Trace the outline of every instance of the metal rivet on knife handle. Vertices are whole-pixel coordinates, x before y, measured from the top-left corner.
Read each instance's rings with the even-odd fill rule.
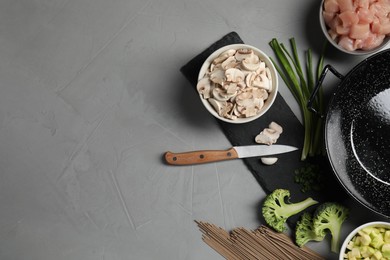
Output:
[[[165,152],[165,159],[168,164],[175,165],[185,165],[198,164],[212,162],[227,160],[238,158],[238,155],[234,148],[231,148],[227,150],[207,150],[188,152],[179,153]]]

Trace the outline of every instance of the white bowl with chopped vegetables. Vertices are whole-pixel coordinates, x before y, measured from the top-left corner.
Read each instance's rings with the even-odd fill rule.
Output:
[[[390,223],[379,221],[374,222],[370,222],[362,225],[353,230],[346,238],[343,243],[340,252],[339,260],[350,259],[390,259]]]
[[[203,104],[210,113],[215,117],[226,122],[238,124],[250,122],[260,117],[269,110],[277,96],[278,90],[278,78],[276,69],[267,54],[253,46],[245,44],[231,44],[223,47],[215,51],[206,59],[201,68],[198,77],[197,90]]]

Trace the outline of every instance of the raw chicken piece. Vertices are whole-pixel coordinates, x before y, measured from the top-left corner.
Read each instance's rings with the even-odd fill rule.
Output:
[[[349,27],[353,25],[358,23],[359,22],[359,18],[356,12],[352,11],[346,11],[339,14],[339,18],[341,19],[342,25],[344,27]]]
[[[372,32],[377,34],[381,34],[385,35],[390,33],[390,22],[386,21],[381,22],[379,21],[374,21],[372,24],[371,29],[372,27]]]
[[[341,25],[337,25],[336,28],[336,33],[339,35],[349,35],[350,29],[350,27],[345,27]]]
[[[341,13],[347,11],[352,11],[356,8],[354,8],[353,0],[338,0],[338,2],[340,10]]]
[[[329,31],[328,29],[328,33],[331,38],[331,39],[336,40],[336,39],[339,35],[334,30],[330,29]]]
[[[344,36],[341,36],[339,40],[338,45],[345,49],[345,50],[352,51],[356,50],[356,48],[354,46],[354,40],[347,36],[343,35]]]
[[[372,13],[374,15],[378,17],[387,17],[387,16],[390,11],[390,3],[386,0],[387,1],[382,1],[374,2],[374,3],[370,5],[369,9]]]
[[[328,0],[324,2],[324,10],[327,12],[331,12],[335,13],[340,11],[338,1],[336,0]]]
[[[356,39],[355,38],[353,47],[356,49],[362,49],[365,45],[365,41],[361,39]]]
[[[355,0],[354,4],[355,4],[356,7],[361,7],[359,8],[367,9],[369,8],[369,4],[370,4],[369,0]]]
[[[368,10],[368,8],[360,8],[357,10],[357,14],[359,21],[360,24],[368,24],[373,22],[374,18],[374,16],[371,11]]]
[[[325,11],[323,13],[324,20],[326,24],[330,24],[333,20],[335,17],[336,13],[335,12],[331,12]]]
[[[350,32],[349,34],[350,38],[355,39],[365,39],[369,36],[370,32],[370,25],[368,24],[355,24],[351,26]]]
[[[380,45],[383,41],[385,37],[385,35],[379,35],[371,33],[370,34],[364,41],[364,45],[360,48],[364,50],[369,50],[374,48]]]

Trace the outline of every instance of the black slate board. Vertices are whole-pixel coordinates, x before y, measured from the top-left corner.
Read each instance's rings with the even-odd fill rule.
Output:
[[[306,164],[300,160],[302,145],[303,147],[304,130],[303,126],[287,104],[279,92],[273,105],[263,116],[256,120],[249,123],[241,124],[232,124],[216,119],[224,133],[233,146],[256,144],[254,140],[256,135],[263,129],[268,126],[270,122],[275,121],[283,127],[284,131],[278,140],[278,144],[285,144],[295,146],[300,148],[299,150],[289,153],[278,155],[279,159],[277,163],[271,166],[264,166],[257,157],[243,159],[245,164],[255,177],[262,188],[268,194],[277,188],[289,189],[291,193],[291,202],[296,202],[304,199],[310,196],[319,202],[332,201],[336,201],[340,202],[346,198],[346,193],[342,190],[333,173],[326,157],[322,157],[316,158],[316,162],[321,164],[324,169],[324,179],[326,188],[319,191],[313,191],[302,193],[300,185],[294,182],[294,171],[304,166]],[[211,45],[205,50],[191,60],[181,68],[181,72],[189,81],[196,91],[196,87],[199,70],[207,57],[216,50],[226,45],[240,43],[244,43],[236,32],[231,32],[226,35]]]

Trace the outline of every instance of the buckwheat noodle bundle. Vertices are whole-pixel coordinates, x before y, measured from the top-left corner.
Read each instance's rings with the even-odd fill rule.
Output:
[[[205,222],[195,221],[203,234],[201,239],[222,256],[226,259],[233,260],[250,259],[259,259],[263,260],[268,259],[272,260],[277,259],[306,260],[324,260],[325,258],[307,247],[297,247],[290,237],[283,233],[278,233],[263,225],[255,230],[248,230],[244,228],[237,228],[231,231],[230,233],[215,225]]]

